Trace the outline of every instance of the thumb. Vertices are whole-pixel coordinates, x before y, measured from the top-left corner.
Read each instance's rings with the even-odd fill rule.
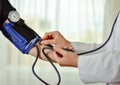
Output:
[[[58,53],[63,56],[65,53],[66,55],[66,51],[63,49],[57,46],[54,46],[54,50]]]

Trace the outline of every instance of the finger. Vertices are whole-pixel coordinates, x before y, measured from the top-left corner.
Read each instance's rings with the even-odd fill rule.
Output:
[[[75,51],[75,49],[71,46],[72,47],[68,47],[64,46],[63,48],[73,50],[71,51]]]
[[[51,40],[45,40],[41,41],[41,44],[47,45],[50,44],[55,44],[53,39]]]
[[[55,46],[54,47],[55,52],[56,51],[61,55],[67,54],[66,53],[66,51],[59,47]]]
[[[69,49],[71,49],[74,53],[75,49],[73,47],[69,47]]]

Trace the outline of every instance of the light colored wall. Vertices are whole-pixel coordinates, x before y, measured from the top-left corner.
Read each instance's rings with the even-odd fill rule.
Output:
[[[105,7],[104,14],[104,26],[103,24],[104,28],[104,37],[103,35],[104,39],[106,39],[108,35],[110,30],[111,30],[111,27],[115,17],[118,13],[120,10],[120,0],[106,0],[105,2],[104,9]],[[107,35],[106,36],[106,34],[107,34]]]

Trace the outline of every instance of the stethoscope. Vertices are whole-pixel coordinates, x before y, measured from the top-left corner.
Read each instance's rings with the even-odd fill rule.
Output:
[[[116,23],[119,15],[119,12],[115,19],[112,26],[109,36],[105,42],[99,47],[89,51],[81,53],[76,54],[78,55],[82,55],[94,52],[101,49],[102,48],[108,43],[113,33],[115,26]]]
[[[92,50],[85,52],[76,54],[78,55],[82,55],[91,53],[99,50],[105,46],[109,41],[110,40],[114,30],[115,26],[116,23],[119,15],[119,12],[115,19],[113,23],[111,31],[108,38],[107,39],[101,46]],[[45,56],[54,68],[58,76],[58,81],[56,85],[60,85],[61,81],[61,77],[59,71],[58,70],[49,57],[48,55],[47,57],[47,54],[45,52],[46,49],[54,50],[53,49],[52,47],[46,47],[42,49],[42,51]],[[35,71],[34,69],[36,64],[39,57],[39,50],[37,45],[35,46],[37,49],[37,56],[35,62],[33,64],[32,69],[33,73],[37,78],[39,80],[44,84],[47,85],[51,85],[49,84],[38,76]],[[68,49],[64,49],[69,51],[71,50]],[[108,83],[106,84],[108,85]]]

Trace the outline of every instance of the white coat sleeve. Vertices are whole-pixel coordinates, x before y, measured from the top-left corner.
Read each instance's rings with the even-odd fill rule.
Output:
[[[108,42],[106,46],[105,46],[101,49],[95,52],[84,55],[80,55],[79,58],[78,62],[79,74],[82,81],[83,79],[83,82],[89,83],[93,83],[95,82],[100,83],[104,82],[102,83],[111,82],[109,83],[114,82],[120,82],[120,42],[119,44],[120,40],[120,13],[119,16],[115,25],[114,33],[112,35],[114,36],[112,36],[110,41]],[[88,44],[77,42],[72,42],[72,44],[75,49],[77,53],[82,53],[96,48],[100,46],[99,44]]]
[[[103,44],[98,44],[96,43],[90,44],[79,42],[71,42],[72,46],[74,47],[77,54],[78,54],[90,51],[97,48],[101,46]],[[103,46],[102,51],[100,48],[99,52],[100,52],[106,50],[105,46],[104,48]],[[97,50],[96,52],[93,53],[95,53],[98,52]]]
[[[120,82],[120,52],[118,51],[110,51],[110,50],[108,51],[104,48],[103,48],[100,50],[90,54],[84,55],[79,56],[78,64],[79,72],[80,77],[82,81],[86,83],[103,82],[103,83],[110,82]],[[77,52],[82,52],[80,51],[84,52],[92,49],[96,49],[94,48],[101,46],[97,44],[87,44],[75,42],[73,43],[72,44],[74,48],[75,48]]]

